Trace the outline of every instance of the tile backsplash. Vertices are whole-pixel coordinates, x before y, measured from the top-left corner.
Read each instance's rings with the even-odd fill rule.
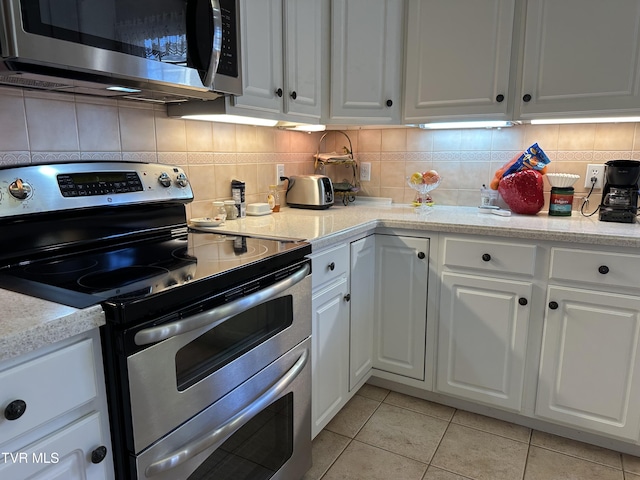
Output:
[[[180,165],[186,169],[195,193],[195,200],[189,207],[192,217],[210,214],[210,201],[230,198],[230,180],[237,177],[247,183],[247,202],[264,202],[268,188],[276,179],[276,163],[285,164],[285,175],[314,173],[314,153],[338,151],[349,144],[346,137],[335,132],[310,134],[270,128],[190,121],[168,118],[164,106],[142,104],[138,102],[77,96],[0,87],[0,162],[2,166],[75,160],[115,160],[160,162]],[[436,169],[444,179],[439,188],[431,194],[439,204],[474,206],[478,204],[480,186],[489,183],[495,170],[536,141],[551,159],[549,172],[576,173],[582,176],[575,186],[574,208],[578,208],[585,193],[583,177],[588,163],[601,163],[613,159],[640,159],[640,124],[623,124],[560,125],[544,126],[524,125],[501,129],[428,131],[411,128],[366,128],[350,127],[344,131],[349,136],[356,161],[371,163],[371,180],[361,184],[361,195],[391,198],[395,202],[405,203],[412,200],[414,193],[405,183],[405,177],[416,171]],[[335,181],[352,180],[352,170],[343,166],[327,166],[325,172]],[[591,208],[599,204],[599,196],[593,195]]]

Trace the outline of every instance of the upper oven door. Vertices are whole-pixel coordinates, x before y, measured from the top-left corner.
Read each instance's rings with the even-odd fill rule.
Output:
[[[149,329],[150,334],[159,333],[164,336],[164,330],[171,331],[173,325],[184,333],[168,334],[166,338],[127,357],[127,364],[133,445],[127,445],[136,454],[208,406],[274,361],[281,355],[311,335],[311,277],[309,273],[309,265],[306,261],[293,273],[269,286],[211,310]],[[182,324],[199,323],[200,319],[211,320],[209,324],[201,325],[194,329],[189,326],[182,329]],[[136,333],[136,340],[145,342],[147,330]]]
[[[238,77],[236,0],[8,0],[2,4],[2,56],[11,70],[11,63],[36,65],[138,80],[145,82],[149,81],[205,90],[225,91],[224,76]],[[220,74],[221,82],[215,81],[216,69]],[[228,53],[221,57],[222,50]]]

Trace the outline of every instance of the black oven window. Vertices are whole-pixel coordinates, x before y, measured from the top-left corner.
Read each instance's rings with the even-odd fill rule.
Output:
[[[267,340],[293,324],[293,302],[292,295],[287,295],[264,303],[231,318],[208,331],[180,349],[176,354],[175,362],[178,391],[183,391]]]
[[[187,480],[268,480],[286,463],[293,453],[293,414],[294,400],[292,392],[276,401],[262,411],[235,433],[220,447],[193,473],[189,476]]]

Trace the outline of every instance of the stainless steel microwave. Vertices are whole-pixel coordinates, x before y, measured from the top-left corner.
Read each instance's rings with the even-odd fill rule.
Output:
[[[0,36],[0,84],[111,97],[116,96],[167,103],[192,98],[212,99],[225,94],[241,95],[242,91],[238,0],[2,0],[0,10],[1,29]]]

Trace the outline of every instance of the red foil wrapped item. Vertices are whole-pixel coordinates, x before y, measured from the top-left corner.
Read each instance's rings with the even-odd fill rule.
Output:
[[[498,186],[498,190],[503,200],[509,207],[513,213],[533,215],[537,214],[544,206],[543,183],[543,176],[538,170],[523,170],[508,175],[502,178]]]

